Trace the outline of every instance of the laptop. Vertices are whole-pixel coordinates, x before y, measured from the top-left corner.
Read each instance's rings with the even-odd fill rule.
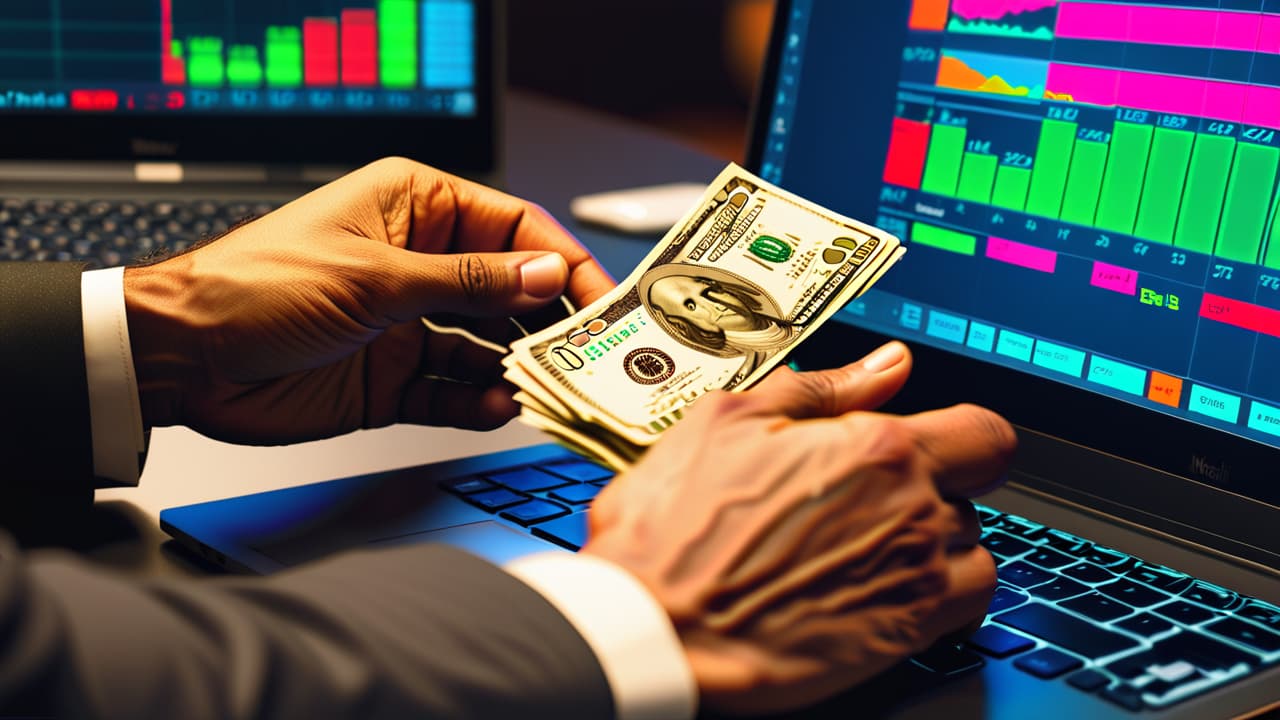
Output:
[[[120,265],[159,251],[178,251],[247,217],[260,214],[372,160],[389,155],[407,156],[490,184],[499,178],[500,0],[367,0],[344,3],[241,0],[207,3],[184,0],[122,0],[118,2],[5,2],[0,12],[0,261],[82,261],[94,268]]]
[[[1001,0],[926,0],[867,3],[842,0],[780,0],[756,113],[749,165],[769,179],[846,214],[873,220],[912,246],[901,266],[798,349],[792,360],[805,369],[843,365],[890,338],[908,341],[916,353],[915,375],[890,408],[904,413],[964,401],[991,406],[1018,425],[1022,442],[1007,487],[982,500],[983,542],[998,563],[999,585],[983,627],[967,642],[943,643],[807,714],[814,717],[971,718],[1219,718],[1260,716],[1280,702],[1280,488],[1274,479],[1280,443],[1280,242],[1276,186],[1280,149],[1275,143],[1280,7],[1270,0],[1194,4]],[[218,564],[246,572],[269,572],[349,547],[443,540],[499,561],[545,548],[578,549],[586,539],[586,509],[610,472],[547,445],[165,510],[161,527]]]

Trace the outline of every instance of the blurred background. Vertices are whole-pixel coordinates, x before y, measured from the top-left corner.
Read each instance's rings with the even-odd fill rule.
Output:
[[[749,107],[762,64],[770,26],[773,0],[656,0],[626,4],[624,13],[618,3],[595,0],[511,0],[508,4],[508,85],[625,118],[656,128],[701,151],[728,160],[742,162],[749,119]]]

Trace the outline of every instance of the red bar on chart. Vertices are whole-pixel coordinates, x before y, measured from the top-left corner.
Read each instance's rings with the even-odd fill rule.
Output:
[[[303,23],[304,83],[308,86],[333,86],[338,84],[338,24],[333,18],[304,18]]]
[[[161,60],[162,80],[163,84],[180,85],[185,84],[186,79],[185,59],[174,55],[173,41],[172,0],[161,0]]]
[[[945,29],[948,18],[950,0],[913,0],[912,9],[909,20],[909,27],[914,30],[920,30],[941,31]]]
[[[113,111],[119,107],[119,96],[116,91],[107,89],[77,89],[70,92],[70,104],[73,110],[82,111]]]
[[[372,9],[344,9],[341,15],[341,51],[342,83],[347,86],[367,87],[376,86],[378,81],[377,30],[377,18],[376,11]]]
[[[1241,301],[1206,293],[1203,297],[1199,316],[1252,331],[1274,336],[1280,337],[1280,311]]]
[[[887,183],[919,190],[920,186],[932,127],[927,123],[895,118],[893,126],[883,180]]]

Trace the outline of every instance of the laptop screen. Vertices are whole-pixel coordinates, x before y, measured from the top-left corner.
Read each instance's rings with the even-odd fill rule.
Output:
[[[1044,378],[1275,447],[1280,445],[1280,217],[1277,190],[1280,148],[1280,0],[1149,0],[1135,2],[1054,0],[922,0],[876,3],[794,0],[778,29],[781,50],[762,110],[768,125],[757,135],[756,166],[763,176],[829,206],[869,220],[910,242],[901,266],[838,316],[840,321]],[[893,45],[887,53],[849,38],[855,27]]]
[[[477,111],[477,21],[472,0],[98,0],[6,0],[0,4],[0,113],[288,114],[473,116]]]

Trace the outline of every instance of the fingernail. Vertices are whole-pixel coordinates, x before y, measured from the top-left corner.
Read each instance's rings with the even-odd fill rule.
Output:
[[[550,253],[531,259],[520,266],[520,270],[523,292],[532,298],[543,299],[554,297],[563,292],[567,276],[567,266],[560,254]]]
[[[862,363],[864,368],[873,373],[883,372],[899,364],[905,357],[905,347],[902,343],[894,341],[886,344],[867,356]]]

